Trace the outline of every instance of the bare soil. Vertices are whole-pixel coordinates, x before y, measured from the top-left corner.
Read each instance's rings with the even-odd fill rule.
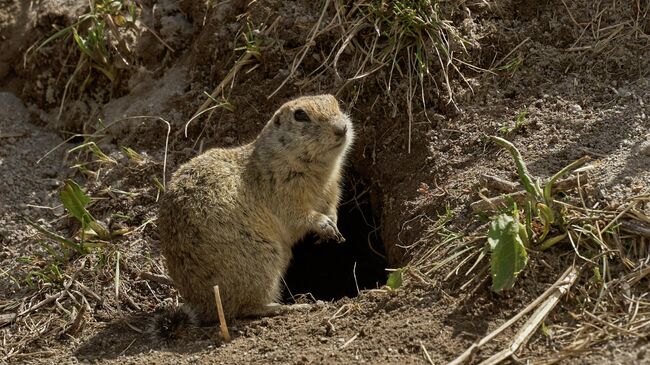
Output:
[[[439,216],[449,212],[453,217],[446,229],[463,235],[485,234],[486,228],[468,205],[478,199],[479,176],[489,173],[515,182],[516,174],[510,156],[481,138],[513,125],[516,117],[525,111],[525,124],[507,135],[523,154],[533,175],[547,178],[578,157],[590,154],[596,167],[588,172],[587,203],[616,208],[632,196],[648,193],[650,178],[650,24],[648,1],[493,1],[461,2],[464,15],[453,21],[480,45],[467,56],[471,63],[490,72],[463,69],[469,81],[452,80],[458,110],[449,103],[444,90],[426,90],[426,105],[415,99],[412,124],[406,112],[406,84],[398,82],[387,96],[380,77],[369,77],[350,87],[330,69],[314,79],[310,77],[336,40],[335,33],[318,39],[295,76],[274,97],[266,98],[283,82],[322,9],[310,1],[228,1],[207,9],[204,2],[140,1],[142,31],[129,38],[133,67],[122,70],[114,83],[96,76],[83,93],[77,92],[81,79],[74,79],[59,119],[62,95],[79,57],[71,42],[61,39],[24,58],[25,51],[88,10],[77,2],[4,1],[0,6],[0,221],[0,315],[14,315],[58,292],[62,298],[15,320],[0,323],[3,340],[0,363],[405,363],[448,362],[507,320],[545,291],[575,258],[569,244],[536,255],[513,290],[501,295],[489,290],[489,279],[461,289],[466,279],[438,271],[424,278],[407,275],[399,290],[385,290],[386,269],[406,266],[427,246],[444,239],[433,230]],[[312,303],[312,309],[272,317],[242,320],[230,325],[233,342],[223,343],[216,327],[186,328],[176,340],[164,341],[146,335],[146,326],[162,303],[179,301],[172,286],[145,273],[165,274],[155,224],[158,189],[155,180],[164,181],[182,163],[208,148],[240,145],[252,140],[280,104],[296,95],[334,93],[349,112],[360,136],[350,157],[341,214],[341,230],[348,239],[344,247],[314,246],[309,238],[299,244],[287,280],[286,302]],[[586,326],[577,321],[578,293],[569,293],[517,357],[517,361],[584,363],[650,364],[650,326],[633,335],[613,330],[611,336],[582,348],[573,343],[570,329]],[[28,219],[62,235],[73,235],[79,225],[65,214],[57,191],[67,177],[76,180],[94,200],[89,209],[95,218],[112,229],[125,228],[131,232],[110,242],[102,255],[75,256],[58,268],[64,273],[54,279],[35,278],[31,285],[25,280],[31,272],[47,270],[51,257]],[[216,109],[212,116],[186,123],[218,83],[226,76],[242,52],[235,52],[248,21],[258,30],[272,23],[280,15],[279,25],[267,36],[261,35],[261,59],[240,71],[224,93],[234,110]],[[93,134],[98,146],[116,163],[90,162],[86,171],[72,166],[94,160],[90,153],[66,153],[85,139],[73,134]],[[477,361],[508,346],[516,325],[483,347]],[[352,75],[354,66],[346,55],[339,60],[342,74]],[[122,154],[121,146],[132,148],[144,157],[136,162]],[[117,251],[121,270],[117,296],[115,278]],[[516,58],[520,66],[497,68]],[[633,293],[647,302],[648,289]],[[590,273],[583,273],[579,281],[591,281]],[[638,286],[650,288],[647,276]]]

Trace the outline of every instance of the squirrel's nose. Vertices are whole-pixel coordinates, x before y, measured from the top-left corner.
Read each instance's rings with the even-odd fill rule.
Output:
[[[347,131],[347,125],[343,125],[342,127],[334,127],[334,132],[335,136],[340,137],[342,137],[346,135]]]

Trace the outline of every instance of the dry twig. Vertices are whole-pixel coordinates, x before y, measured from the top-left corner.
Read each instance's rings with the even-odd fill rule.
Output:
[[[221,334],[225,342],[229,342],[231,341],[223,309],[223,306],[218,285],[213,287],[214,291],[215,299],[217,308]]]

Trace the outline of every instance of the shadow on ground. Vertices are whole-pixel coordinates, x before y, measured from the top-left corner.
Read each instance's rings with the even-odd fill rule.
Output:
[[[171,352],[187,355],[217,347],[222,343],[217,327],[195,327],[189,326],[180,331],[177,338],[169,340],[165,340],[147,331],[148,324],[152,322],[154,314],[139,314],[116,320],[107,324],[92,337],[83,343],[73,354],[81,361],[91,361],[106,359],[115,359],[121,356],[132,356],[154,351]],[[136,331],[134,327],[140,329],[142,333]]]

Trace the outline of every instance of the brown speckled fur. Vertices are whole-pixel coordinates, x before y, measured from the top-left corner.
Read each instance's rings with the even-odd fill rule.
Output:
[[[341,166],[353,138],[352,124],[331,94],[298,98],[281,105],[253,143],[230,149],[212,149],[190,160],[175,172],[162,198],[158,222],[162,248],[169,274],[186,304],[192,308],[203,323],[217,320],[212,286],[219,285],[226,319],[255,315],[265,315],[269,310],[267,305],[280,300],[281,280],[290,261],[292,246],[308,232],[315,232],[325,239],[344,240],[336,227],[340,188]],[[293,117],[298,109],[304,110],[311,121],[300,121]],[[335,135],[346,130],[343,137]]]

